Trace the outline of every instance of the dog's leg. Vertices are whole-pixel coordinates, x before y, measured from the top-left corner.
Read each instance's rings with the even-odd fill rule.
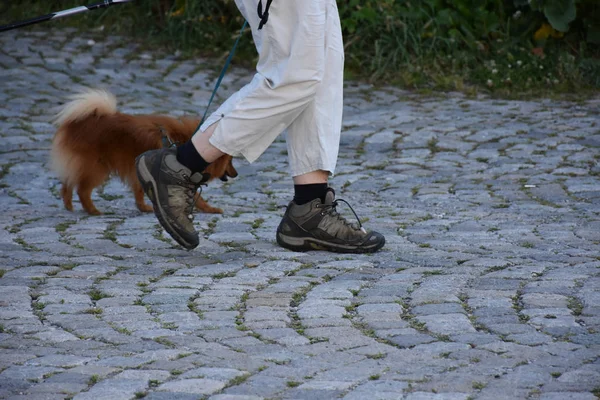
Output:
[[[213,207],[208,204],[202,197],[203,196],[198,196],[198,199],[197,199],[195,204],[198,209],[205,213],[220,214],[224,213],[222,212],[224,211],[220,208]]]
[[[79,185],[77,189],[77,193],[83,208],[87,212],[91,215],[100,215],[101,213],[95,206],[91,198],[91,196],[93,189],[96,185],[92,184],[89,180],[83,180]]]
[[[145,203],[144,198],[144,193],[142,188],[136,176],[135,180],[131,180],[131,187],[134,195],[137,208],[142,212],[153,212],[153,206]]]
[[[73,211],[72,197],[73,187],[70,186],[65,183],[63,183],[61,189],[61,197],[62,197],[65,208],[69,211]]]

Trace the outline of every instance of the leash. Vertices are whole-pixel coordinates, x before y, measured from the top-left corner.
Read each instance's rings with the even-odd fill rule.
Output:
[[[106,7],[117,4],[130,2],[134,0],[103,0],[102,2],[96,3],[90,5],[77,7],[44,15],[30,19],[16,22],[1,26],[0,27],[0,32],[2,32],[38,23],[72,15],[84,12]]]

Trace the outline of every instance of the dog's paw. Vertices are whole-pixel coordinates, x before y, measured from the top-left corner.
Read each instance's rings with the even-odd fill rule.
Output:
[[[153,212],[153,207],[154,206],[143,203],[141,204],[137,204],[138,209],[142,212]]]
[[[218,208],[210,206],[207,206],[200,209],[203,213],[218,214],[223,214],[223,210],[220,208]]]

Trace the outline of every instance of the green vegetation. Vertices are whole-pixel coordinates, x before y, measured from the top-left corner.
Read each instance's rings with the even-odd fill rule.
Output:
[[[347,77],[423,90],[461,90],[468,93],[487,92],[502,96],[541,95],[569,92],[573,93],[600,88],[600,2],[593,0],[426,0],[416,2],[405,0],[338,0],[346,51]],[[76,15],[63,20],[45,23],[45,30],[68,25],[98,34],[103,26],[102,35],[123,34],[138,38],[142,47],[152,48],[158,45],[181,51],[182,56],[200,55],[221,56],[229,50],[244,20],[231,0],[147,0]],[[44,2],[26,0],[2,5],[1,24],[81,5],[79,0],[48,0]],[[235,62],[252,66],[257,59],[250,35],[245,33]]]

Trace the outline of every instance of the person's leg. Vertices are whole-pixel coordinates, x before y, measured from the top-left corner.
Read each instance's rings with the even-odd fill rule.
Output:
[[[257,159],[276,138],[282,132],[311,104],[323,79],[325,46],[323,33],[326,10],[326,0],[274,0],[271,5],[267,23],[256,14],[258,0],[235,0],[238,7],[251,26],[253,36],[259,55],[257,72],[252,81],[225,101],[202,125],[191,141],[179,149],[165,149],[144,153],[136,161],[138,176],[147,195],[153,203],[156,215],[167,232],[182,245],[189,249],[196,247],[199,241],[188,211],[193,208],[193,196],[196,186],[203,182],[202,168],[222,154],[243,155],[250,163]]]
[[[210,139],[212,136],[217,126],[218,122],[213,124],[203,131],[199,131],[193,136],[191,141],[198,152],[208,163],[211,163],[220,157],[225,154],[225,153],[214,146],[210,143]]]
[[[328,180],[329,172],[322,170],[318,170],[294,177],[293,176],[294,188],[294,194],[293,203],[300,205],[305,204],[317,198],[324,200],[328,186]]]
[[[226,100],[202,125],[199,132],[192,139],[200,154],[211,158],[209,153],[215,149],[234,156],[242,155],[250,162],[255,161],[284,130],[312,103],[323,79],[324,67],[324,36],[321,31],[325,28],[321,22],[325,18],[325,0],[273,0],[270,7],[268,22],[259,30],[261,20],[256,12],[259,0],[235,0],[238,7],[252,28],[252,32],[259,56],[257,71],[251,82]],[[267,2],[262,0],[263,7]]]
[[[385,238],[379,233],[365,231],[360,222],[350,223],[336,211],[337,202],[333,189],[328,187],[328,176],[334,173],[339,150],[343,104],[343,75],[344,57],[340,23],[335,0],[326,0],[325,59],[325,68],[322,81],[314,99],[289,127],[287,139],[289,160],[294,181],[295,195],[288,207],[277,230],[277,241],[281,246],[298,251],[315,249],[342,252],[364,253],[379,250],[385,243]]]
[[[322,82],[318,89],[314,100],[289,127],[287,138],[289,160],[295,191],[294,202],[299,205],[307,203],[317,198],[324,200],[326,194],[328,178],[334,171],[338,155],[342,118],[343,100],[344,51],[338,11],[335,0],[326,0],[323,36],[325,60]]]

